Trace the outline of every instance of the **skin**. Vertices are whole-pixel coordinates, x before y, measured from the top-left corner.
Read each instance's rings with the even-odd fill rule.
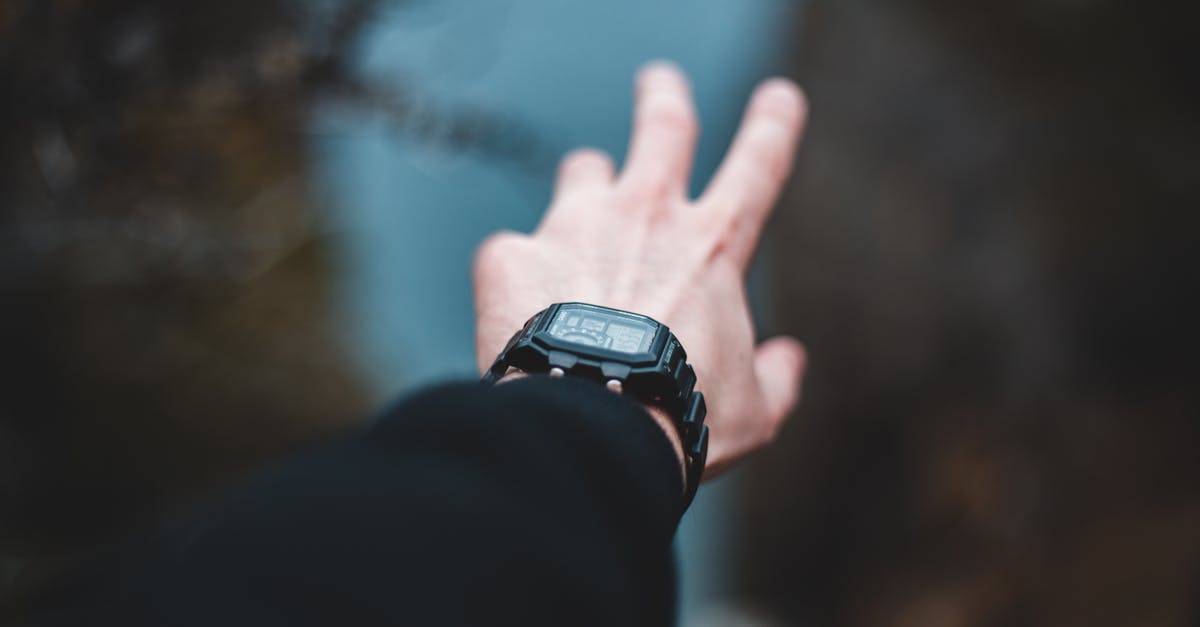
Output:
[[[687,196],[699,125],[687,78],[673,65],[656,61],[642,68],[637,77],[633,132],[626,162],[618,174],[609,155],[586,147],[567,154],[560,164],[554,198],[534,233],[497,232],[485,240],[478,250],[473,271],[477,322],[477,358],[481,371],[489,366],[511,336],[531,316],[553,302],[581,301],[645,314],[669,326],[687,350],[707,402],[710,445],[705,477],[709,479],[775,438],[786,417],[797,404],[807,361],[805,349],[794,337],[776,337],[757,344],[746,295],[745,277],[764,225],[788,177],[807,116],[807,102],[798,85],[779,77],[762,82],[751,97],[736,137],[715,176],[697,200]],[[670,418],[650,407],[653,416],[682,453]]]

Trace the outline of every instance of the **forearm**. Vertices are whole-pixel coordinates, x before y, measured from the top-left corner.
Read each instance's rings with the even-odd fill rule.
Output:
[[[342,623],[472,625],[484,624],[671,625],[675,590],[669,550],[680,510],[682,487],[668,440],[636,403],[590,382],[533,377],[497,387],[466,384],[430,389],[396,406],[368,428],[279,465],[190,522],[167,531],[147,554],[127,556],[140,575],[104,596],[115,603],[144,599],[153,624],[310,625]],[[116,616],[129,608],[113,607]]]

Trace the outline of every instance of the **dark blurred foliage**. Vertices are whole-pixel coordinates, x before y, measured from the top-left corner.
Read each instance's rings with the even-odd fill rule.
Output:
[[[807,339],[813,362],[804,407],[779,444],[750,467],[735,580],[742,592],[791,625],[1180,625],[1195,619],[1200,587],[1200,406],[1197,394],[1196,236],[1200,133],[1196,13],[1191,4],[1103,1],[811,0],[796,68],[812,99],[813,118],[793,191],[767,234],[775,325]],[[537,150],[526,132],[483,111],[456,111],[414,101],[412,94],[356,82],[348,68],[357,32],[379,10],[374,1],[0,0],[0,164],[0,280],[4,394],[0,406],[0,595],[9,576],[31,587],[79,550],[154,521],[272,456],[319,438],[361,416],[367,402],[327,322],[331,267],[309,179],[304,130],[309,114],[331,98],[388,115],[405,132],[525,157]]]
[[[368,398],[330,322],[334,254],[309,170],[309,123],[321,110],[364,114],[390,122],[397,132],[456,150],[483,150],[518,163],[545,160],[527,128],[494,112],[423,101],[418,90],[362,81],[351,69],[358,38],[379,12],[404,4],[395,0],[77,0],[0,0],[0,166],[0,285],[4,391],[0,409],[0,602],[8,589],[35,589],[91,548],[159,522],[272,457],[327,435],[366,414]]]
[[[326,434],[363,414],[366,400],[326,322],[329,270],[307,178],[303,126],[309,108],[323,92],[354,87],[344,79],[345,53],[356,29],[370,14],[371,2],[330,3],[128,0],[54,1],[0,2],[0,152],[4,182],[0,190],[0,290],[3,295],[3,408],[0,414],[0,559],[20,583],[38,582],[60,559],[152,522],[271,456]]]
[[[813,364],[803,407],[780,443],[752,468],[737,581],[744,593],[792,625],[1193,625],[1200,621],[1200,408],[1197,357],[1200,160],[1200,16],[1193,2],[1072,1],[815,0],[800,38],[797,73],[812,99],[811,126],[792,191],[767,237],[777,326],[807,339]]]

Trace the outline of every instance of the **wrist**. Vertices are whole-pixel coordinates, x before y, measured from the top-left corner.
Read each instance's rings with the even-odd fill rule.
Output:
[[[688,481],[686,463],[682,441],[673,418],[658,406],[643,404],[647,412],[665,434],[671,446],[680,471],[681,485],[686,491]]]

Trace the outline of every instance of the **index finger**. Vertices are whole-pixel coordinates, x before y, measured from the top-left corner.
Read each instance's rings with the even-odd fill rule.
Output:
[[[790,174],[794,157],[807,115],[807,101],[799,87],[789,79],[775,78],[765,82],[757,88],[748,105],[738,132],[725,159],[708,187],[697,203],[709,218],[728,223],[733,231],[730,243],[732,251],[745,266],[752,256],[764,223]]]
[[[685,196],[699,129],[689,83],[682,71],[672,64],[659,61],[647,65],[639,73],[632,135],[627,158],[620,177],[622,184],[641,189],[657,200],[673,196],[683,200]]]

